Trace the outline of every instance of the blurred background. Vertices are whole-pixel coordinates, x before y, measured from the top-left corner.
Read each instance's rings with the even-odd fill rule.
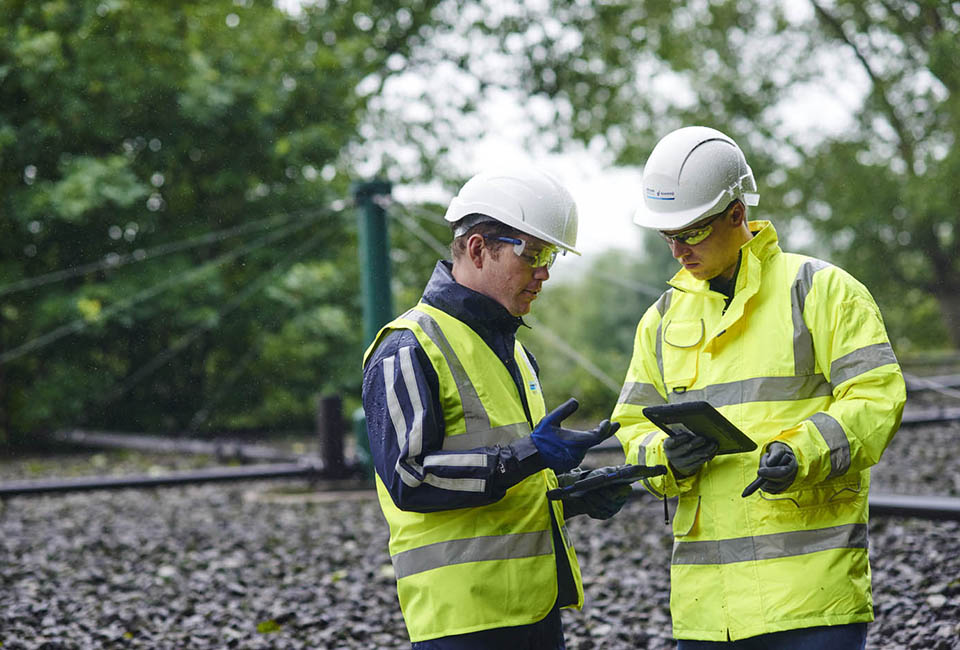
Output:
[[[26,446],[66,427],[198,437],[312,430],[319,395],[341,395],[348,413],[358,408],[365,333],[361,218],[371,206],[368,181],[387,181],[374,206],[385,214],[389,252],[388,306],[396,314],[413,305],[451,237],[442,217],[447,202],[466,178],[482,168],[529,160],[554,171],[571,189],[580,204],[582,257],[562,257],[520,337],[539,359],[548,406],[575,395],[583,420],[608,416],[629,362],[635,325],[677,268],[666,247],[630,223],[643,163],[658,138],[681,125],[702,124],[723,130],[741,145],[757,177],[762,201],[750,216],[773,221],[786,249],[815,255],[845,267],[874,292],[902,362],[952,360],[960,338],[960,92],[960,4],[946,1],[816,0],[713,2],[546,0],[326,0],[274,3],[251,0],[53,0],[0,2],[0,447]]]

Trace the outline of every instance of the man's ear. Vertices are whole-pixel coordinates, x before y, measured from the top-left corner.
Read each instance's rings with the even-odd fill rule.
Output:
[[[740,200],[736,200],[730,210],[730,216],[731,224],[736,227],[744,223],[746,215],[746,210],[744,205]]]
[[[483,255],[484,247],[484,239],[482,235],[475,233],[468,238],[466,244],[466,248],[465,252],[473,266],[478,269],[482,269],[484,262]]]

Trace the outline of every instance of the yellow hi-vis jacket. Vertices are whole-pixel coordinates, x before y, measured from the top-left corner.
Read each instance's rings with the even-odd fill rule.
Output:
[[[671,611],[675,638],[726,641],[797,628],[871,621],[873,617],[867,531],[869,474],[899,426],[905,399],[905,385],[876,304],[865,287],[841,269],[814,258],[781,252],[773,225],[763,221],[748,224],[756,235],[742,247],[733,301],[724,309],[725,297],[682,269],[669,283],[673,286],[646,312],[638,325],[632,359],[612,418],[623,425],[618,434],[630,463],[667,464],[662,433],[641,414],[643,406],[706,400],[759,445],[755,452],[716,456],[691,477],[677,479],[672,472],[645,482],[655,495],[680,496],[673,522],[674,545],[671,563]],[[794,483],[781,495],[760,491],[745,499],[740,493],[755,478],[761,454],[774,439],[790,445],[800,466]]]
[[[379,501],[390,530],[389,550],[396,576],[399,601],[412,642],[496,628],[529,624],[542,620],[554,606],[558,593],[556,552],[566,553],[577,592],[577,609],[583,606],[583,586],[575,552],[565,529],[561,501],[548,501],[545,492],[558,486],[554,471],[542,470],[509,489],[501,500],[485,506],[424,513],[399,510],[378,475],[376,481]],[[465,450],[498,444],[505,445],[532,433],[514,381],[499,358],[467,324],[423,302],[385,326],[365,354],[364,365],[387,332],[396,329],[410,329],[429,357],[437,374],[445,427],[444,450]],[[522,376],[531,417],[536,423],[547,414],[539,381],[519,341],[513,353]],[[551,523],[551,508],[566,548],[555,551]]]

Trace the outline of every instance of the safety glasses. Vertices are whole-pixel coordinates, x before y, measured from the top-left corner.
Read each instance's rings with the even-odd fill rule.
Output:
[[[711,218],[701,226],[673,234],[669,234],[662,231],[658,231],[660,235],[668,242],[673,242],[692,246],[700,243],[709,237],[712,232],[712,226],[713,222],[726,213],[726,209]]]
[[[531,250],[527,248],[527,242],[522,239],[504,236],[488,235],[483,235],[484,239],[491,239],[506,243],[513,244],[513,252],[532,268],[546,267],[548,269],[552,266],[559,252],[557,248],[552,246],[545,246],[536,250]]]

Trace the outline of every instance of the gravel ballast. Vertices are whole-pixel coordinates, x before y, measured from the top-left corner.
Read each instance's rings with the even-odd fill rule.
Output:
[[[305,491],[303,482],[258,482],[8,498],[0,507],[0,646],[3,650],[75,648],[251,648],[409,648],[399,608],[387,549],[387,530],[372,490],[337,492]],[[673,649],[668,603],[671,536],[663,521],[662,504],[644,493],[605,523],[580,517],[568,522],[585,577],[586,607],[562,613],[571,650],[635,648]],[[945,650],[960,646],[960,523],[874,516],[869,530],[876,619],[870,627],[867,648]],[[960,483],[956,462],[960,448],[960,425],[952,424],[901,430],[873,474],[873,493],[959,495]],[[0,463],[2,481],[72,473],[118,473],[127,471],[128,455],[111,452],[90,465],[82,455],[43,461],[21,458]],[[183,458],[171,461],[167,469],[182,469]]]

